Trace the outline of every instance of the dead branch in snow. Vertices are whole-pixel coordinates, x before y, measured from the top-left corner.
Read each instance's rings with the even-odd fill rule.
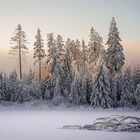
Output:
[[[63,129],[78,129],[95,130],[99,130],[114,131],[119,132],[123,131],[124,133],[124,131],[129,132],[140,132],[140,118],[131,116],[124,116],[115,115],[111,116],[102,118],[98,118],[92,123],[94,124],[87,124],[83,126],[77,125],[68,125],[63,127]]]

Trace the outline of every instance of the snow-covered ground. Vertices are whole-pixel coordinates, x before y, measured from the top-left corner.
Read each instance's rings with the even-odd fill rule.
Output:
[[[113,109],[107,110],[97,110],[90,108],[79,107],[63,108],[62,107],[56,108],[53,107],[49,108],[44,108],[44,107],[31,110],[23,109],[23,107],[21,112],[20,109],[22,105],[19,105],[19,108],[16,104],[14,107],[10,106],[4,107],[0,104],[0,140],[139,140],[140,138],[140,133],[118,132],[93,131],[85,130],[69,130],[63,129],[61,128],[65,125],[78,125],[91,124],[96,118],[101,117],[106,117],[112,115],[130,115],[140,117],[140,111],[134,111],[126,109],[122,110],[118,109],[114,110]],[[18,109],[13,109],[16,105]]]

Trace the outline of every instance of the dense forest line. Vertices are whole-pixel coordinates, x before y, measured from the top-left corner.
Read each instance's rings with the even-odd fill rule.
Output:
[[[69,39],[64,43],[62,36],[58,35],[55,40],[53,33],[49,33],[47,36],[47,52],[45,52],[44,45],[40,29],[37,30],[37,35],[35,36],[34,51],[33,57],[35,61],[35,64],[38,64],[38,79],[34,74],[31,69],[29,74],[24,75],[24,79],[22,72],[22,55],[26,54],[28,50],[26,46],[26,35],[22,28],[20,24],[15,31],[14,36],[10,39],[16,45],[10,49],[10,54],[17,54],[19,59],[19,79],[15,70],[8,76],[3,72],[0,73],[0,100],[3,101],[18,102],[22,103],[28,101],[40,99],[48,101],[51,100],[55,104],[68,103],[80,105],[83,104],[88,104],[94,107],[110,108],[123,107],[140,107],[140,70],[138,66],[138,68],[124,67],[125,63],[125,58],[122,47],[118,29],[114,17],[113,17],[110,25],[108,37],[106,44],[108,47],[106,50],[103,44],[103,39],[97,31],[92,27],[90,32],[88,46],[83,39],[81,43],[78,39],[76,41]],[[44,59],[45,61],[45,68],[47,72],[47,75],[42,75],[42,64],[44,67]]]

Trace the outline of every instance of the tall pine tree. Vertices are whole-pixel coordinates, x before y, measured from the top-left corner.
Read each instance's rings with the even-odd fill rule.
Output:
[[[44,44],[41,36],[41,32],[39,28],[38,27],[37,34],[35,37],[36,40],[34,44],[35,48],[34,46],[34,51],[33,58],[35,59],[35,63],[38,63],[39,65],[39,81],[40,81],[42,77],[41,78],[42,69],[42,65],[41,67],[42,61],[42,59],[46,56],[44,48]]]
[[[26,46],[27,43],[26,36],[25,32],[23,31],[21,26],[19,23],[15,31],[14,35],[11,39],[11,44],[15,44],[15,46],[13,47],[11,47],[11,49],[9,53],[10,54],[14,55],[18,55],[19,59],[19,76],[21,80],[22,78],[22,55],[26,54],[28,49]]]

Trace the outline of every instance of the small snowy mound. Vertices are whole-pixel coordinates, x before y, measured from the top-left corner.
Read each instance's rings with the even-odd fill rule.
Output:
[[[77,125],[69,125],[62,127],[65,129],[78,129],[95,130],[99,130],[114,131],[119,132],[123,131],[132,132],[140,132],[140,118],[131,116],[124,116],[114,115],[116,116],[112,116],[101,118],[96,119],[93,123],[94,124],[87,124],[83,126]]]

